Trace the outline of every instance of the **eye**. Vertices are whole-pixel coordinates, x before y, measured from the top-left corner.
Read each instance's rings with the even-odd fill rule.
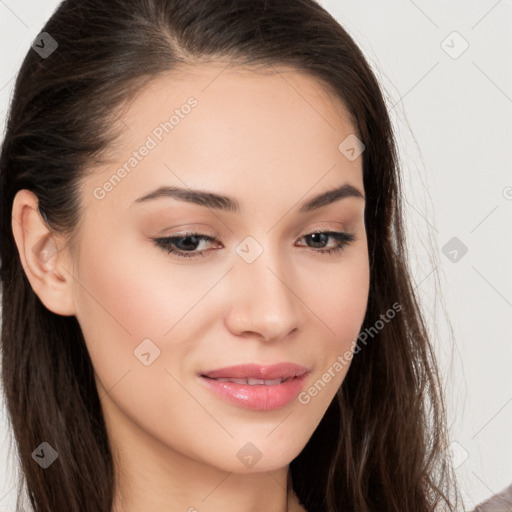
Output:
[[[341,252],[342,250],[356,239],[354,233],[350,233],[333,231],[323,231],[319,230],[306,235],[302,238],[306,238],[310,240],[315,244],[322,244],[330,238],[335,239],[335,246],[329,249],[316,250],[314,248],[312,252],[323,254],[331,254]]]
[[[199,233],[187,233],[180,236],[172,236],[153,239],[156,245],[167,252],[181,258],[187,258],[204,257],[206,250],[197,251],[198,245],[202,242],[219,242],[213,237]],[[306,239],[317,245],[322,245],[321,249],[315,248],[309,248],[309,250],[316,254],[332,254],[340,252],[357,238],[351,233],[332,231],[324,231],[318,230],[303,236],[302,238]],[[325,250],[322,246],[331,238],[335,241],[335,246]]]
[[[187,233],[186,235],[180,236],[173,236],[154,239],[155,244],[168,252],[168,253],[172,253],[179,257],[192,258],[190,257],[204,256],[204,251],[192,252],[197,249],[197,245],[202,241],[215,241],[215,238],[203,234],[195,233]],[[187,250],[187,245],[189,249],[192,244],[191,250]]]

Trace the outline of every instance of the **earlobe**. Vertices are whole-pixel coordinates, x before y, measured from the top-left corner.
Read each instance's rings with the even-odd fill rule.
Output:
[[[73,299],[73,277],[69,268],[66,268],[66,260],[70,258],[65,249],[59,246],[60,239],[52,232],[43,219],[38,209],[38,197],[32,192],[25,189],[18,191],[14,199],[12,213],[12,228],[21,263],[32,288],[43,304],[51,311],[59,315],[68,316],[76,314]]]

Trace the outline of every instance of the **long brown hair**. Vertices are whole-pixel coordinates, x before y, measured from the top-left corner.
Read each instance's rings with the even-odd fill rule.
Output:
[[[20,261],[10,224],[14,195],[24,187],[36,193],[42,218],[55,233],[75,234],[81,216],[80,182],[95,163],[100,162],[114,136],[115,112],[150,80],[183,64],[217,61],[262,68],[289,66],[314,78],[344,103],[366,148],[363,154],[363,176],[366,199],[365,220],[370,261],[370,294],[363,327],[373,338],[356,353],[343,383],[309,442],[290,466],[294,491],[309,512],[380,511],[420,512],[455,509],[458,496],[447,450],[447,432],[442,389],[427,330],[412,285],[405,246],[399,169],[394,134],[380,87],[366,59],[349,35],[328,12],[312,0],[69,0],[62,2],[43,28],[59,45],[46,59],[31,49],[26,56],[17,77],[0,158],[0,211],[3,311],[1,340],[3,389],[30,502],[36,512],[111,512],[115,487],[112,455],[86,344],[76,318],[57,315],[45,308],[30,286]],[[31,453],[44,441],[57,450],[59,459],[45,470],[35,463]],[[393,304],[400,304],[400,312],[381,329],[374,326]]]

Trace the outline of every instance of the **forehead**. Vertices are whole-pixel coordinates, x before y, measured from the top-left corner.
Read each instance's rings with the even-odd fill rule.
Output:
[[[112,164],[102,168],[89,186],[100,186],[124,164],[123,180],[109,194],[110,199],[126,207],[144,191],[153,186],[173,184],[226,192],[230,183],[238,191],[248,188],[251,192],[289,189],[296,198],[302,196],[325,175],[326,183],[320,189],[346,182],[362,189],[361,158],[351,162],[337,149],[341,142],[355,131],[350,115],[341,101],[316,79],[294,69],[278,67],[266,68],[239,67],[219,62],[179,68],[158,76],[138,92],[116,116],[122,126],[120,136],[111,147]],[[134,161],[133,153],[145,145],[152,148],[144,157]]]

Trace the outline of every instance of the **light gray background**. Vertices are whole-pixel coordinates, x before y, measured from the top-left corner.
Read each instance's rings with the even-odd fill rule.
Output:
[[[512,0],[450,1],[371,0],[322,0],[322,4],[346,28],[363,50],[383,85],[399,141],[406,196],[405,205],[414,278],[435,343],[447,392],[452,454],[463,495],[468,509],[512,483],[512,391],[511,378],[512,346],[511,340],[512,286],[511,263],[512,177],[510,172],[512,131]],[[6,111],[12,90],[14,77],[25,54],[44,23],[59,3],[55,0],[0,0],[0,128],[3,132]],[[0,404],[0,512],[15,510],[15,457],[2,403]],[[443,253],[443,248],[453,236],[466,246],[469,251],[455,263]]]

